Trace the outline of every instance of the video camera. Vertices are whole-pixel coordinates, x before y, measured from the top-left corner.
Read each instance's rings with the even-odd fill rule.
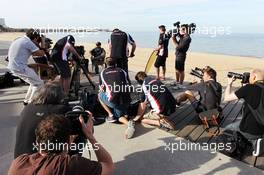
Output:
[[[180,27],[180,23],[179,21],[173,24],[173,25],[175,28],[171,30],[170,30],[166,33],[170,36],[176,37],[181,35],[180,34],[179,32],[180,30],[181,25]],[[192,34],[194,33],[196,29],[196,24],[194,23],[190,23],[192,24],[187,24],[188,28],[187,30],[188,34]]]
[[[191,69],[190,75],[192,75],[199,78],[199,79],[203,79],[204,71],[205,70],[197,67],[194,68],[196,69]]]
[[[248,72],[246,72],[242,74],[232,72],[228,72],[228,75],[226,75],[230,78],[234,77],[236,79],[240,79],[242,84],[246,84],[249,83],[250,73]]]

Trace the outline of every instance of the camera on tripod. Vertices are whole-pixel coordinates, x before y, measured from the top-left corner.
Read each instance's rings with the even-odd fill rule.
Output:
[[[243,73],[243,74],[232,72],[228,72],[228,75],[226,75],[230,78],[234,77],[236,79],[242,80],[241,81],[242,84],[246,84],[249,83],[250,75],[250,73],[248,72]]]
[[[179,21],[173,24],[174,28],[175,29],[169,30],[167,34],[170,36],[171,36],[175,37],[180,36],[180,31],[179,33],[180,29],[180,23]],[[183,24],[187,26],[188,26],[187,29],[188,31],[187,32],[188,34],[192,34],[194,33],[196,29],[196,24],[194,23],[190,23],[192,24]]]

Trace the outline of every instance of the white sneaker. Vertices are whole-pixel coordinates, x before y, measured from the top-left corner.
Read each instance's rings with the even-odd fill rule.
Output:
[[[129,139],[133,137],[135,130],[135,121],[131,120],[129,120],[127,130],[126,128],[125,135],[126,139]]]

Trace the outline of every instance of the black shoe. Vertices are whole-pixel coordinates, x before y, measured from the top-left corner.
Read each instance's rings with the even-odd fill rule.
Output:
[[[23,101],[23,105],[26,106],[28,105],[28,102]]]

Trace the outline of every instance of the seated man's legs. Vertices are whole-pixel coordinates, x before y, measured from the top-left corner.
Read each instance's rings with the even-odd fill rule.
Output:
[[[146,107],[146,103],[140,103],[138,110],[138,114],[134,119],[134,121],[140,121],[145,124],[161,127],[165,127],[165,128],[173,130],[174,129],[174,125],[166,118],[166,116],[160,114],[154,113],[156,112],[151,111],[144,115],[144,114]]]
[[[178,96],[176,99],[178,103],[184,102],[184,101],[188,100],[192,103],[196,101],[197,101],[197,100],[194,95],[193,92],[192,92],[188,90]]]

